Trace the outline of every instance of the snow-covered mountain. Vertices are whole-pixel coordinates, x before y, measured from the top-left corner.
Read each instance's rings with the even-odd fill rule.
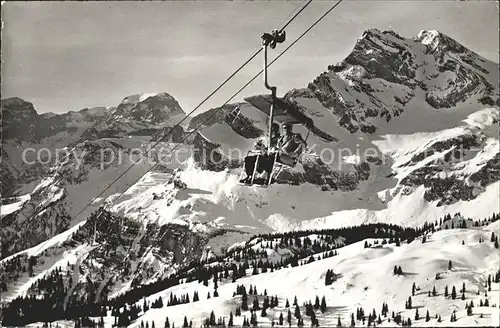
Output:
[[[166,92],[157,94],[138,94],[125,97],[117,107],[101,107],[87,108],[58,115],[52,113],[38,114],[31,103],[18,98],[2,99],[2,162],[6,169],[2,171],[3,187],[3,194],[7,196],[29,192],[33,190],[40,178],[47,174],[46,168],[55,165],[55,153],[48,153],[68,146],[70,151],[84,140],[95,140],[106,137],[111,138],[123,138],[129,136],[148,136],[173,126],[182,119],[185,115],[176,100]],[[23,150],[32,149],[25,152],[26,161],[23,161]],[[40,153],[41,161],[36,159]],[[42,161],[45,165],[37,165]],[[26,162],[34,164],[27,165]]]
[[[408,223],[409,218],[417,218],[416,224],[432,217],[460,211],[471,217],[482,217],[490,213],[478,213],[475,204],[480,203],[490,212],[497,207],[499,173],[498,84],[498,64],[490,62],[462,46],[449,37],[435,31],[423,31],[414,39],[405,39],[390,31],[367,30],[357,42],[351,54],[341,63],[332,65],[306,88],[291,90],[284,98],[300,106],[319,128],[340,141],[327,143],[312,133],[306,139],[313,153],[303,158],[302,168],[281,175],[277,182],[300,184],[308,183],[317,185],[329,193],[331,207],[325,207],[324,213],[313,213],[324,224],[333,225],[370,220]],[[216,115],[201,132],[211,143],[218,145],[221,153],[229,154],[231,149],[243,149],[243,155],[266,130],[265,116],[257,111],[243,107],[239,119],[228,125],[223,115]],[[195,117],[191,122],[191,127],[201,125]],[[402,208],[408,213],[406,219],[400,216]],[[221,109],[229,113],[235,106]],[[307,135],[304,129],[298,128],[297,132]],[[286,222],[284,226],[294,225],[292,216],[292,222]],[[264,193],[273,193],[274,188]],[[303,215],[298,220],[305,221]]]
[[[72,142],[78,140],[83,132],[108,115],[109,108],[104,107],[86,108],[79,111],[71,111],[60,115],[51,113],[38,114],[31,103],[16,97],[1,100],[2,130],[2,195],[7,196],[29,192],[40,182],[40,177],[46,174],[54,159],[55,154],[50,152],[63,148]],[[38,154],[40,160],[36,159]]]
[[[110,114],[99,127],[95,127],[100,131],[100,137],[105,136],[121,136],[133,134],[134,135],[151,135],[161,128],[171,127],[185,117],[185,114],[174,97],[166,93],[160,93],[156,94],[137,94],[126,97],[121,102]]]
[[[245,102],[212,109],[191,119],[187,127],[179,127],[144,161],[139,162],[107,191],[105,186],[124,173],[139,157],[131,149],[147,150],[185,116],[177,101],[166,93],[127,96],[115,109],[78,111],[94,118],[61,144],[74,152],[68,161],[39,168],[50,174],[34,174],[32,187],[20,182],[26,193],[17,184],[2,202],[2,281],[8,306],[5,325],[64,319],[50,311],[36,319],[22,315],[30,306],[26,295],[45,295],[37,305],[80,316],[102,317],[107,327],[115,322],[136,328],[143,321],[163,326],[166,316],[179,327],[185,317],[198,327],[212,311],[228,320],[230,310],[235,315],[241,299],[235,285],[258,285],[260,302],[264,288],[279,301],[263,318],[257,311],[259,326],[287,316],[286,297],[294,314],[293,295],[299,298],[299,311],[304,315],[304,303],[324,289],[328,311],[315,311],[320,325],[347,324],[356,307],[379,313],[384,301],[401,319],[414,318],[415,306],[405,310],[404,302],[414,280],[422,292],[413,297],[423,319],[428,308],[433,320],[417,319],[417,325],[438,325],[436,315],[442,315],[442,325],[449,325],[454,308],[460,325],[497,325],[498,307],[477,308],[479,299],[498,299],[498,281],[484,297],[484,283],[489,273],[494,276],[500,263],[492,234],[498,227],[497,215],[500,178],[498,64],[486,60],[449,37],[435,31],[423,31],[414,38],[404,38],[391,31],[383,32],[374,29],[366,31],[357,41],[353,51],[340,63],[331,65],[306,87],[288,91],[283,98],[299,107],[324,134],[310,133],[299,125],[294,129],[307,138],[309,149],[295,169],[284,171],[269,188],[241,186],[238,182],[243,157],[267,131],[266,116]],[[238,280],[222,277],[214,299],[214,285],[190,281],[214,274],[209,268],[243,266],[242,258],[275,262],[277,271],[250,276],[257,263],[252,263]],[[2,114],[8,117],[7,131],[18,131],[20,124],[48,120],[63,121],[59,115],[37,115],[31,104],[18,100],[2,101]],[[28,136],[12,134],[2,150],[2,160],[14,177],[18,169],[11,156],[14,143],[19,149],[66,132],[68,124],[53,125],[56,132],[43,134],[29,124]],[[460,287],[463,281],[480,295],[466,294],[482,315],[466,316],[462,300],[422,295],[435,286],[440,295],[445,285]],[[160,295],[166,305],[171,292],[180,300],[186,292],[190,298],[196,289],[200,302],[135,312],[134,304],[153,303]],[[325,248],[310,244],[294,247],[274,233],[321,242]],[[324,282],[327,269],[333,269],[338,279],[325,289]],[[238,326],[253,315],[241,309],[242,316],[232,318]],[[235,121],[227,116],[238,105],[242,112]],[[393,266],[401,265],[405,274],[393,277]],[[389,315],[378,324],[391,326],[395,319]],[[106,300],[122,314],[102,308]],[[165,161],[165,150],[177,147],[177,151]],[[162,158],[162,163],[135,182]],[[102,190],[104,194],[81,212]],[[293,264],[309,261],[312,255],[314,262],[300,266]],[[448,229],[451,222],[464,229]],[[346,227],[357,230],[355,239]],[[305,322],[308,326],[314,316],[308,315]],[[436,223],[444,218],[449,226]],[[456,266],[448,270],[449,259]],[[337,250],[338,256],[325,255]],[[373,245],[364,249],[365,241]]]

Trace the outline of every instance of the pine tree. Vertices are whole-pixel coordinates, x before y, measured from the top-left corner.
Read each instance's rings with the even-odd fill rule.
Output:
[[[266,309],[270,307],[270,304],[269,299],[267,296],[264,300],[263,304],[263,308]]]
[[[189,326],[187,319],[187,318],[188,317],[184,316],[183,328],[188,328]]]
[[[453,265],[452,267],[452,262],[450,259],[448,265],[448,270],[452,270],[452,269]]]
[[[168,317],[166,317],[165,324],[164,323],[164,328],[170,328],[170,325]]]
[[[305,304],[305,315],[307,316],[311,316],[314,311],[311,302]]]
[[[447,297],[448,297],[449,293],[448,292],[448,286],[445,286],[444,296]]]
[[[210,325],[216,325],[216,321],[214,312],[212,310],[211,312],[209,321],[210,323]]]
[[[432,296],[436,296],[437,294],[437,292],[435,286],[433,286],[432,295]]]
[[[253,303],[253,311],[260,310],[260,307],[259,302],[257,298],[258,297],[255,297]]]
[[[311,326],[318,327],[319,325],[318,319],[316,317],[316,313],[315,315],[314,310],[311,314]]]
[[[411,296],[409,296],[407,302],[407,307],[405,308],[409,309],[412,309],[412,300]]]
[[[287,322],[289,325],[290,326],[291,326],[292,318],[291,312],[289,308],[288,310],[287,317]]]
[[[419,312],[417,307],[415,314],[415,320],[419,320]]]
[[[231,310],[228,323],[228,327],[232,327],[234,325],[233,320],[233,313]]]
[[[319,297],[316,295],[314,306],[314,310],[315,308],[316,310],[320,308],[320,304]]]
[[[341,324],[340,316],[338,316],[337,327],[342,327],[342,322]]]
[[[452,300],[456,299],[456,290],[454,285],[452,288],[451,298],[454,299]]]
[[[279,325],[282,326],[284,321],[283,314],[284,313],[280,313],[279,320]]]
[[[295,305],[295,310],[294,315],[296,319],[297,317],[297,319],[301,318],[300,309],[298,305],[299,304]]]
[[[430,315],[428,310],[427,309],[426,316],[426,322],[430,321]]]
[[[247,294],[243,294],[242,297],[242,303],[241,308],[243,311],[247,311],[248,309],[248,305]]]
[[[351,327],[355,327],[356,323],[355,325],[354,313],[351,313],[351,323],[350,325]]]
[[[327,305],[326,307],[326,301],[325,296],[323,296],[321,301],[320,308],[320,309],[322,313],[325,313]]]

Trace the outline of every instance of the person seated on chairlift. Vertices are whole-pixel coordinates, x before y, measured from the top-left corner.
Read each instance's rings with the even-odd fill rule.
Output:
[[[272,124],[272,125],[270,141],[271,143],[271,147],[276,147],[281,136],[280,133],[280,129],[279,124],[275,123]]]
[[[256,172],[256,179],[264,179],[266,174],[268,177],[271,173],[273,164],[272,162],[274,159],[274,154],[267,154],[267,147],[262,140],[258,140],[254,147],[254,151],[258,151],[259,155],[253,155],[245,157],[245,169],[246,177],[239,182],[247,183],[250,182],[256,165],[257,165]],[[271,131],[271,135],[270,140],[272,149],[276,147],[280,138],[279,124],[273,123]]]
[[[305,149],[306,148],[306,144],[302,137],[299,133],[293,133],[292,124],[288,123],[282,123],[283,134],[278,141],[277,147],[278,151],[277,161],[283,164],[290,166],[294,166],[297,162],[298,158]]]
[[[279,131],[276,133],[275,125],[273,125],[273,131],[274,133],[271,138],[271,147],[275,149],[276,152],[260,155],[258,160],[255,179],[267,181],[273,170],[275,155],[278,162],[291,167],[295,166],[298,158],[306,147],[306,144],[299,133],[293,133],[292,124],[284,123],[282,127],[284,133],[283,136],[279,136]],[[250,156],[245,159],[245,164],[246,178],[241,181],[243,182],[249,182],[252,176],[257,156]]]

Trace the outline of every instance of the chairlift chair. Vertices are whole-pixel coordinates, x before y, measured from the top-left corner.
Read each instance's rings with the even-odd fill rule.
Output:
[[[277,177],[285,167],[292,168],[297,164],[298,160],[297,158],[291,165],[279,162],[278,159],[279,152],[272,149],[271,139],[273,126],[276,122],[281,124],[286,123],[293,125],[300,124],[304,126],[308,129],[308,136],[311,131],[323,139],[325,133],[315,127],[312,119],[300,111],[298,107],[283,99],[276,97],[277,90],[276,86],[270,86],[267,79],[268,75],[267,70],[268,65],[267,56],[267,47],[269,46],[274,49],[276,45],[285,41],[285,31],[280,32],[274,29],[271,33],[265,33],[262,37],[262,44],[264,56],[264,85],[266,89],[271,91],[271,95],[258,95],[244,98],[245,101],[264,113],[269,116],[267,142],[267,151],[261,150],[260,151],[252,150],[248,152],[245,158],[245,162],[250,157],[256,157],[252,176],[250,180],[250,185],[254,185],[255,176],[257,172],[257,165],[261,156],[272,156],[272,170],[268,177],[267,185],[270,185]],[[239,106],[226,116],[226,122],[234,123],[240,113],[241,110]],[[245,167],[243,167],[242,175],[245,171]]]

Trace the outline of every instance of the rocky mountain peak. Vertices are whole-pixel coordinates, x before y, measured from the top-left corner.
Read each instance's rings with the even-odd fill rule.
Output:
[[[175,115],[184,114],[180,106],[174,97],[165,92],[154,94],[136,94],[125,97],[115,110],[112,111],[109,120],[136,120],[153,124],[160,124]]]
[[[113,108],[100,106],[99,107],[85,108],[79,111],[79,113],[90,116],[101,117],[108,115],[111,110],[115,108]]]
[[[462,103],[478,101],[482,104],[493,106],[498,103],[498,75],[497,64],[488,61],[445,34],[434,30],[423,30],[415,38],[405,38],[392,31],[381,31],[377,29],[370,29],[365,31],[357,41],[351,53],[340,63],[328,66],[328,70],[317,77],[308,87],[310,94],[307,98],[314,96],[327,108],[331,109],[335,115],[339,117],[339,122],[352,133],[358,131],[371,133],[375,132],[378,118],[389,121],[403,113],[407,104],[417,96],[425,95],[425,102],[433,108],[450,108]]]
[[[418,33],[418,35],[413,39],[417,42],[424,44],[432,52],[439,52],[464,53],[470,53],[471,51],[447,35],[436,30],[423,30]]]
[[[12,98],[1,99],[1,106],[2,114],[5,115],[4,111],[10,111],[12,116],[13,115],[34,116],[38,115],[31,102],[28,102],[18,97],[10,97]]]

